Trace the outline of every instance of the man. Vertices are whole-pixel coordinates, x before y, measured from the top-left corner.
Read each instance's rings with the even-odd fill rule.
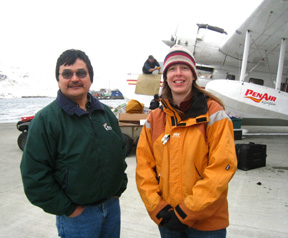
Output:
[[[55,100],[36,114],[29,128],[29,133],[20,166],[25,193],[31,203],[42,208],[45,212],[57,215],[56,217],[59,236],[67,238],[78,237],[88,238],[93,237],[120,237],[120,211],[119,198],[126,188],[127,184],[127,176],[124,172],[126,168],[125,157],[125,143],[116,118],[108,107],[101,103],[88,92],[93,81],[93,68],[87,55],[79,50],[67,50],[59,56],[56,66],[56,78],[60,89]]]
[[[153,99],[151,100],[150,104],[149,109],[153,110],[159,107],[160,103],[160,99],[158,94],[155,94]]]
[[[151,54],[145,62],[142,68],[143,74],[151,74],[154,72],[152,71],[159,70],[160,72],[160,65],[156,59],[155,59]]]

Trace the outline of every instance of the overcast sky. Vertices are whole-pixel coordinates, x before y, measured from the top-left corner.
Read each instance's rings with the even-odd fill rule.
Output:
[[[100,1],[92,0],[83,0],[79,1],[71,0],[46,1],[34,0],[18,0],[10,1],[0,0],[0,7],[1,11],[0,18],[0,67],[20,66],[22,70],[30,73],[45,83],[51,82],[56,84],[54,75],[56,60],[63,51],[73,48],[85,51],[90,58],[93,66],[95,75],[94,88],[108,87],[109,80],[111,88],[118,87],[118,82],[126,79],[122,75],[130,72],[135,73],[141,73],[141,66],[151,53],[158,61],[162,61],[169,48],[163,44],[161,40],[170,38],[177,25],[186,27],[185,34],[196,30],[196,23],[205,23],[223,28],[230,34],[249,16],[262,0],[244,0],[240,1],[224,0],[188,0],[182,1],[158,0],[148,0],[144,1],[136,0],[104,0]]]

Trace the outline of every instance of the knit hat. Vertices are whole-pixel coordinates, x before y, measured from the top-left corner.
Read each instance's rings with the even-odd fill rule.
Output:
[[[197,74],[196,65],[194,57],[190,51],[183,47],[179,45],[174,45],[169,51],[167,55],[164,60],[163,69],[163,75],[166,75],[167,71],[168,68],[172,65],[182,63],[180,64],[185,64],[189,66],[194,73],[197,80]]]

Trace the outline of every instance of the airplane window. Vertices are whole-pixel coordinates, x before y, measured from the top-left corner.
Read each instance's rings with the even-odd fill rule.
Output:
[[[226,79],[233,80],[235,80],[235,75],[231,74],[227,74]]]
[[[264,85],[264,80],[262,79],[253,78],[249,78],[249,82],[260,85]]]
[[[213,76],[214,68],[207,67],[203,66],[197,66],[196,69],[197,67],[198,78],[202,78],[209,79],[213,78]]]

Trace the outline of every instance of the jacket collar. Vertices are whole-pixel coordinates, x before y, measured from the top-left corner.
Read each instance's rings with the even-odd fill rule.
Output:
[[[207,113],[208,112],[207,97],[202,93],[195,90],[194,96],[192,97],[190,107],[185,115],[183,119],[194,118]]]
[[[161,100],[163,107],[164,112],[171,118],[172,126],[175,125],[179,126],[199,123],[208,122],[209,120],[207,101],[207,97],[202,93],[197,91],[195,91],[194,95],[191,100],[191,105],[184,117],[182,119],[180,116],[175,110],[173,105],[171,105],[167,99],[163,100]],[[189,120],[189,124],[188,122],[187,120]]]
[[[67,114],[71,116],[74,114],[75,114],[80,117],[81,116],[85,114],[89,114],[89,112],[92,112],[96,110],[104,110],[103,106],[102,105],[99,100],[95,98],[89,93],[88,92],[87,98],[88,96],[88,101],[86,105],[87,109],[87,111],[86,111],[79,107],[77,103],[68,98],[59,90],[57,94],[56,102]]]

